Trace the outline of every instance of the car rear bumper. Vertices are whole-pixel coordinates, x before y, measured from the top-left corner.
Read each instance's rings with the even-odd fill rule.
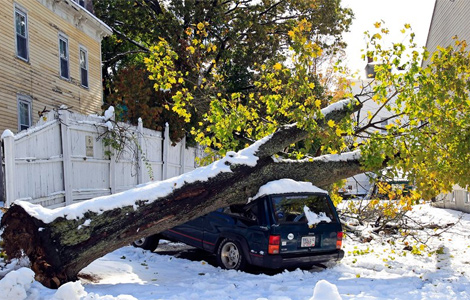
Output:
[[[267,268],[276,269],[294,267],[312,266],[314,264],[319,263],[323,263],[331,261],[337,261],[341,260],[344,256],[344,250],[336,250],[329,252],[314,253],[307,255],[303,254],[299,255],[275,255],[255,256],[251,256],[251,264]]]

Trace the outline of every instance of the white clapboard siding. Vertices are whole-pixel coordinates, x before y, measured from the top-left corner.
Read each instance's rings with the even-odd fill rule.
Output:
[[[431,54],[437,50],[438,46],[446,48],[447,47],[455,44],[454,38],[455,36],[460,40],[470,41],[470,36],[468,19],[470,15],[470,1],[466,0],[458,0],[454,1],[444,0],[436,0],[430,27],[426,44],[426,48]],[[430,63],[431,56],[422,64],[426,65]]]
[[[431,53],[435,52],[439,46],[445,48],[452,45],[455,47],[455,42],[454,37],[461,41],[464,40],[470,44],[469,18],[470,14],[470,1],[466,0],[457,0],[453,1],[445,0],[436,0],[426,45],[427,50]],[[468,191],[468,187],[461,187],[457,185],[453,187],[453,191],[449,193],[439,195],[433,202],[434,206],[459,210],[465,212],[470,213],[470,195]],[[422,63],[427,66],[431,60],[431,55],[427,60]]]
[[[49,207],[59,207],[77,202],[126,190],[144,182],[163,180],[195,169],[196,148],[186,148],[184,139],[176,145],[171,145],[168,125],[164,133],[144,128],[140,122],[138,127],[119,122],[119,127],[126,128],[129,139],[136,142],[127,144],[121,153],[103,144],[103,135],[107,129],[104,118],[97,116],[87,116],[62,110],[49,113],[46,120],[42,120],[35,126],[14,136],[13,134],[4,134],[2,142],[5,152],[5,191],[6,197],[5,206],[9,206],[14,201],[19,199]]]

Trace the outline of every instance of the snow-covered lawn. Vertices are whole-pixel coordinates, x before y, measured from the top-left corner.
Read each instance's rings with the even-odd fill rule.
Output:
[[[268,299],[272,300],[321,299],[329,300],[344,299],[470,299],[470,215],[464,214],[459,222],[460,212],[434,208],[427,205],[416,206],[412,214],[426,223],[439,224],[458,223],[440,236],[431,238],[424,249],[410,239],[408,245],[403,243],[398,236],[393,240],[387,237],[374,239],[368,243],[362,243],[347,236],[342,246],[346,253],[345,258],[339,263],[327,269],[283,271],[275,275],[257,274],[222,270],[203,261],[192,261],[168,255],[161,255],[130,247],[121,248],[95,261],[81,272],[83,279],[79,282],[69,283],[56,290],[47,289],[34,280],[32,270],[24,268],[9,272],[0,282],[0,299],[14,300],[19,299],[37,300],[61,299],[65,300],[84,299],[108,300],[117,299],[149,299]],[[0,259],[0,277],[14,266],[5,267]],[[421,252],[421,256],[403,248],[407,246],[415,246],[415,252]]]

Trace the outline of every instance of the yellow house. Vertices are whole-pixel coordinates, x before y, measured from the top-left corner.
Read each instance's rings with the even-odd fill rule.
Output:
[[[92,14],[92,0],[0,0],[0,133],[7,128],[15,132],[28,128],[40,118],[41,112],[65,105],[73,111],[85,114],[101,112],[102,98],[101,59],[101,42],[103,37],[112,34],[111,29]]]

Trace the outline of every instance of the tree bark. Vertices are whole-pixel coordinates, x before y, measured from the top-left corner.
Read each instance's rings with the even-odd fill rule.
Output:
[[[139,238],[155,234],[230,204],[246,202],[248,197],[256,194],[260,186],[270,181],[285,178],[310,181],[318,186],[326,186],[336,181],[362,172],[359,162],[359,155],[342,155],[342,160],[337,160],[319,158],[309,161],[275,161],[271,156],[291,144],[306,138],[308,133],[292,125],[283,127],[261,142],[255,154],[258,160],[254,166],[239,164],[230,165],[230,172],[222,172],[204,181],[186,183],[165,196],[155,199],[141,199],[130,205],[100,212],[86,211],[82,217],[69,219],[65,216],[57,217],[48,224],[29,213],[20,205],[13,205],[2,218],[1,227],[4,231],[2,235],[5,244],[4,249],[10,258],[28,255],[37,280],[47,287],[56,288],[66,282],[76,280],[78,272],[96,259]],[[345,102],[337,109],[326,113],[321,125],[330,119],[337,120],[348,116],[359,108],[359,105],[349,105]]]

